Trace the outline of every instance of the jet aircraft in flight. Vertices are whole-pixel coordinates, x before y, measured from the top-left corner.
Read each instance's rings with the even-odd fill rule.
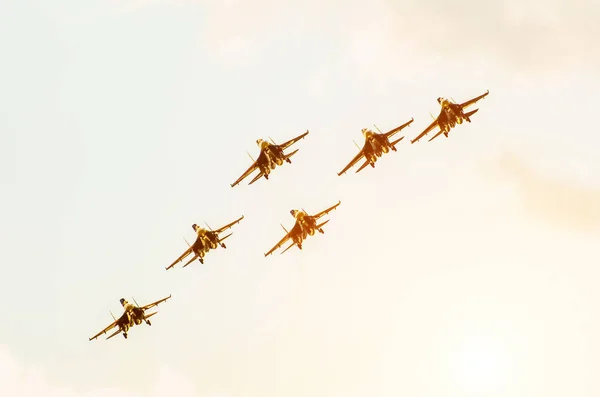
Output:
[[[470,117],[480,109],[477,109],[464,113],[464,111],[468,106],[472,105],[489,94],[489,89],[486,93],[460,104],[455,103],[447,99],[441,97],[437,99],[438,103],[442,106],[438,116],[421,134],[411,141],[413,144],[419,140],[428,133],[437,127],[441,129],[428,141],[431,141],[443,133],[447,137],[450,130],[456,126],[456,124],[462,124],[463,120],[471,122]]]
[[[167,297],[144,306],[140,307],[134,299],[135,304],[130,303],[121,297],[120,302],[124,309],[123,315],[117,319],[111,312],[114,322],[97,334],[89,339],[91,341],[106,333],[117,326],[118,328],[115,332],[106,338],[107,340],[122,332],[125,339],[127,339],[129,329],[135,325],[139,325],[145,322],[151,327],[151,323],[149,318],[158,313],[156,311],[147,315],[146,311],[171,298],[171,294]]]
[[[299,148],[287,154],[283,151],[310,133],[308,130],[306,132],[284,143],[277,145],[271,138],[271,143],[270,143],[259,138],[256,142],[260,149],[260,153],[257,159],[255,160],[250,156],[254,163],[246,170],[243,175],[230,186],[233,187],[237,185],[258,168],[259,172],[249,183],[249,186],[264,176],[268,180],[271,170],[275,170],[276,166],[281,166],[284,162],[291,163],[291,157],[298,152]]]
[[[222,242],[233,234],[231,233],[221,238],[219,234],[241,221],[245,216],[241,216],[240,218],[218,229],[214,230],[207,225],[208,230],[200,227],[196,224],[193,224],[192,227],[197,235],[195,242],[191,245],[188,243],[189,248],[176,260],[165,269],[169,270],[178,263],[184,260],[188,256],[193,253],[193,257],[183,266],[184,268],[197,258],[202,263],[204,263],[204,257],[207,252],[212,249],[215,249],[219,246],[225,249],[226,245]]]
[[[265,253],[265,257],[271,254],[280,247],[287,241],[291,239],[292,243],[283,251],[280,253],[282,254],[295,245],[301,250],[302,248],[302,242],[306,239],[308,235],[313,236],[317,230],[322,234],[324,234],[322,227],[330,221],[328,220],[317,225],[317,221],[322,217],[338,207],[341,203],[340,200],[337,204],[325,210],[313,215],[309,215],[303,210],[297,210],[293,209],[289,212],[296,220],[295,224],[289,232],[283,225],[280,226],[285,230],[286,234],[269,252]]]
[[[385,153],[388,153],[390,149],[393,151],[397,151],[395,145],[401,141],[404,137],[404,136],[394,141],[390,142],[391,137],[411,124],[415,120],[412,117],[411,120],[404,124],[385,133],[376,133],[368,129],[364,128],[361,130],[365,139],[365,143],[358,153],[338,175],[339,177],[363,158],[363,157],[367,160],[357,169],[356,174],[369,165],[374,168],[376,160]]]

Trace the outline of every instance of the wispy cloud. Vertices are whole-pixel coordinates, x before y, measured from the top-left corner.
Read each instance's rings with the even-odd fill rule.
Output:
[[[349,58],[362,70],[370,68],[397,70],[418,55],[436,59],[440,58],[488,62],[530,73],[600,65],[600,49],[594,44],[600,35],[600,27],[596,22],[600,17],[600,5],[592,0],[578,0],[574,2],[529,0],[488,1],[462,0],[447,3],[436,0],[389,2],[383,0],[349,2],[343,6],[338,1],[308,2],[301,6],[283,5],[268,1],[247,3],[230,0],[210,2],[206,13],[209,24],[208,37],[212,39],[219,36],[225,41],[244,36],[249,46],[257,46],[259,42],[276,37],[272,29],[274,25],[307,30],[319,24],[323,35],[338,35]]]
[[[0,395],[7,397],[127,397],[169,397],[173,396],[184,397],[199,397],[193,385],[189,380],[167,367],[163,367],[159,372],[158,377],[148,394],[134,393],[114,388],[104,388],[84,391],[55,384],[48,379],[44,369],[23,364],[15,357],[5,345],[0,345]],[[213,397],[227,397],[221,395]]]
[[[318,30],[320,37],[335,37],[339,39],[340,49],[361,75],[371,70],[388,75],[402,69],[422,69],[424,65],[416,65],[417,58],[432,63],[442,59],[447,64],[451,62],[479,62],[502,68],[510,68],[529,75],[579,68],[597,70],[600,65],[600,49],[596,44],[600,29],[596,21],[600,19],[600,4],[594,0],[502,0],[481,1],[471,0],[457,0],[450,3],[434,0],[391,2],[384,0],[355,1],[343,2],[337,0],[285,2],[259,0],[250,2],[238,0],[112,0],[111,6],[119,13],[135,12],[147,7],[193,5],[201,7],[202,20],[198,24],[202,43],[217,57],[229,64],[249,61],[253,56],[257,58],[268,43],[290,33],[301,36]]]
[[[533,216],[537,219],[561,227],[586,232],[600,233],[600,187],[588,187],[565,181],[545,175],[527,163],[520,157],[512,153],[506,153],[497,159],[495,166],[498,175],[509,181],[514,187],[528,214]]]

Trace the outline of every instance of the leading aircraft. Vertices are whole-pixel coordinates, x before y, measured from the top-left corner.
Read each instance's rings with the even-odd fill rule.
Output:
[[[342,171],[337,174],[340,176],[362,159],[364,156],[366,160],[357,170],[356,174],[369,165],[374,168],[377,158],[381,157],[383,153],[388,153],[390,149],[393,151],[397,151],[395,145],[401,141],[404,137],[404,136],[394,141],[390,142],[391,137],[409,125],[414,121],[414,117],[408,122],[385,133],[376,133],[368,129],[364,128],[361,130],[365,139],[365,143],[358,153]]]
[[[313,215],[309,215],[303,210],[297,210],[293,209],[289,212],[296,220],[295,224],[289,232],[282,224],[282,228],[286,231],[286,235],[268,252],[264,254],[265,257],[271,254],[280,247],[287,241],[291,239],[293,243],[280,253],[282,254],[295,245],[301,250],[302,248],[302,242],[306,239],[308,235],[313,236],[317,230],[322,234],[324,234],[322,227],[330,220],[317,224],[318,219],[322,217],[338,207],[342,203],[339,200],[338,203],[333,206]]]
[[[243,175],[230,186],[233,187],[237,185],[258,168],[259,172],[249,183],[249,186],[264,176],[268,180],[271,170],[275,170],[276,166],[281,166],[285,162],[291,164],[291,157],[298,152],[299,148],[287,154],[283,151],[310,133],[308,130],[306,132],[284,143],[277,145],[271,138],[271,143],[259,138],[256,142],[260,149],[260,153],[257,159],[255,160],[250,156],[254,163],[246,170]]]
[[[226,245],[222,241],[232,235],[232,233],[220,238],[219,234],[238,223],[245,217],[241,216],[240,218],[218,229],[214,230],[207,225],[208,230],[200,227],[196,224],[191,225],[194,231],[195,231],[197,236],[195,242],[191,245],[188,243],[189,248],[176,260],[165,269],[168,270],[184,259],[188,256],[193,253],[193,257],[183,266],[184,268],[197,258],[202,263],[204,263],[204,257],[207,252],[212,249],[215,249],[219,246],[225,249]]]
[[[450,129],[455,127],[456,124],[462,124],[463,120],[471,122],[470,117],[480,109],[476,109],[466,113],[463,112],[467,107],[474,104],[481,99],[485,98],[489,93],[489,89],[485,93],[460,104],[455,103],[447,99],[440,97],[437,100],[441,107],[439,115],[421,134],[411,141],[412,145],[438,126],[441,130],[428,140],[431,141],[443,133],[447,138]]]
[[[147,325],[152,326],[149,318],[158,313],[156,311],[147,315],[145,311],[171,298],[171,294],[170,296],[144,306],[140,307],[134,299],[135,304],[130,303],[121,297],[120,302],[124,309],[123,315],[117,319],[111,312],[114,322],[97,334],[89,339],[91,341],[106,333],[117,326],[118,328],[115,332],[106,338],[107,340],[122,332],[125,339],[127,339],[129,329],[135,325],[139,325],[143,322],[147,322]]]

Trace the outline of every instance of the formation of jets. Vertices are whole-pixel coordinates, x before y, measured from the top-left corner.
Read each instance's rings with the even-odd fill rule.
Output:
[[[263,177],[268,180],[272,171],[285,163],[292,163],[291,158],[299,149],[286,153],[287,149],[309,134],[308,131],[282,144],[277,144],[270,138],[270,142],[258,138],[256,142],[261,150],[256,160],[249,155],[253,163],[230,187],[234,187],[257,170],[259,171],[249,183],[251,185]],[[404,136],[394,140],[394,135],[411,125],[415,118],[411,118],[409,121],[383,134],[376,126],[378,133],[366,128],[361,129],[365,141],[362,147],[355,143],[359,150],[355,156],[337,175],[342,175],[364,158],[364,163],[356,170],[356,174],[369,165],[374,169],[376,161],[384,154],[397,151],[396,145],[403,140]],[[281,240],[263,256],[267,257],[291,240],[291,244],[284,249],[281,255],[294,246],[302,250],[304,241],[317,232],[324,234],[323,226],[330,220],[319,222],[321,218],[337,208],[342,202],[338,203],[320,212],[310,215],[303,209],[292,209],[290,213],[296,221],[289,231],[281,225],[286,233]],[[428,141],[431,141],[443,133],[447,138],[451,129],[464,121],[471,122],[471,118],[479,109],[465,112],[466,108],[489,95],[489,90],[483,94],[462,103],[458,103],[441,97],[437,99],[441,107],[439,114],[427,128],[411,141],[412,145],[434,129],[440,128]],[[196,259],[203,264],[205,256],[209,251],[227,247],[223,241],[232,235],[231,233],[221,237],[222,233],[245,219],[243,216],[215,230],[206,224],[207,229],[193,223],[192,227],[197,237],[191,245],[186,241],[189,248],[165,269],[169,270],[191,255],[191,257],[182,267],[186,267]],[[151,325],[149,318],[156,314],[156,310],[146,315],[146,311],[172,298],[169,296],[141,307],[134,301],[134,305],[123,298],[119,299],[124,311],[118,319],[111,312],[114,322],[97,334],[88,339],[93,340],[115,328],[118,329],[105,339],[109,339],[121,332],[126,339],[131,326],[145,324]]]

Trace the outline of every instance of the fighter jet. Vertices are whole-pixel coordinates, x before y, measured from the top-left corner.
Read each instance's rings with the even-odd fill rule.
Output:
[[[415,119],[411,118],[411,120],[404,124],[385,133],[383,133],[375,126],[380,133],[376,133],[368,129],[364,128],[361,130],[366,141],[361,149],[355,141],[355,145],[359,148],[359,152],[342,171],[337,174],[340,176],[362,159],[364,156],[366,160],[357,170],[356,174],[369,165],[374,168],[377,160],[380,157],[385,153],[388,153],[390,149],[393,151],[397,151],[395,145],[401,141],[404,137],[404,136],[394,141],[390,142],[391,137],[412,123]]]
[[[296,220],[295,224],[289,232],[283,225],[280,226],[285,230],[286,234],[269,252],[265,253],[265,257],[273,253],[277,249],[281,247],[285,242],[291,239],[293,243],[280,253],[282,254],[295,245],[301,250],[302,248],[302,243],[309,235],[313,236],[317,230],[322,234],[324,234],[322,227],[330,221],[328,220],[317,225],[317,221],[322,217],[338,207],[341,203],[340,200],[337,204],[325,210],[313,215],[309,215],[303,210],[297,210],[293,209],[289,212]]]
[[[437,100],[441,107],[440,114],[434,120],[421,134],[411,141],[412,145],[438,126],[441,130],[428,140],[431,141],[443,133],[447,137],[450,130],[456,126],[456,124],[462,124],[463,120],[471,122],[470,117],[480,109],[478,109],[465,113],[463,112],[468,106],[472,105],[489,94],[489,89],[486,93],[460,104],[455,103],[447,99],[440,97]]]
[[[132,304],[123,298],[119,300],[124,309],[123,315],[117,319],[111,312],[114,322],[108,326],[103,330],[93,337],[89,338],[90,341],[99,337],[100,335],[105,334],[113,328],[118,327],[118,330],[106,338],[107,340],[122,332],[125,339],[127,339],[129,329],[135,325],[139,325],[143,322],[151,326],[149,318],[158,313],[155,312],[146,315],[145,311],[171,298],[171,294],[169,296],[150,304],[140,307],[134,299],[135,304]]]
[[[270,143],[259,138],[256,142],[260,149],[260,153],[257,159],[255,160],[249,155],[253,162],[253,164],[246,170],[243,175],[230,186],[233,187],[237,185],[258,168],[259,172],[249,183],[249,186],[264,176],[268,180],[271,170],[275,170],[276,166],[281,166],[284,162],[291,163],[291,157],[298,152],[298,149],[287,154],[283,151],[310,133],[308,130],[306,132],[299,136],[279,145],[277,145],[270,137],[271,143]]]
[[[165,269],[168,270],[184,259],[188,256],[193,253],[193,257],[182,267],[185,267],[198,258],[199,262],[204,264],[204,257],[206,253],[212,249],[215,249],[219,246],[225,249],[226,245],[222,242],[233,234],[231,233],[221,238],[219,234],[241,221],[245,216],[241,216],[240,218],[218,229],[214,230],[207,225],[208,230],[200,227],[196,224],[191,225],[194,231],[195,231],[197,236],[195,242],[191,245],[188,243],[189,248],[175,261]]]

